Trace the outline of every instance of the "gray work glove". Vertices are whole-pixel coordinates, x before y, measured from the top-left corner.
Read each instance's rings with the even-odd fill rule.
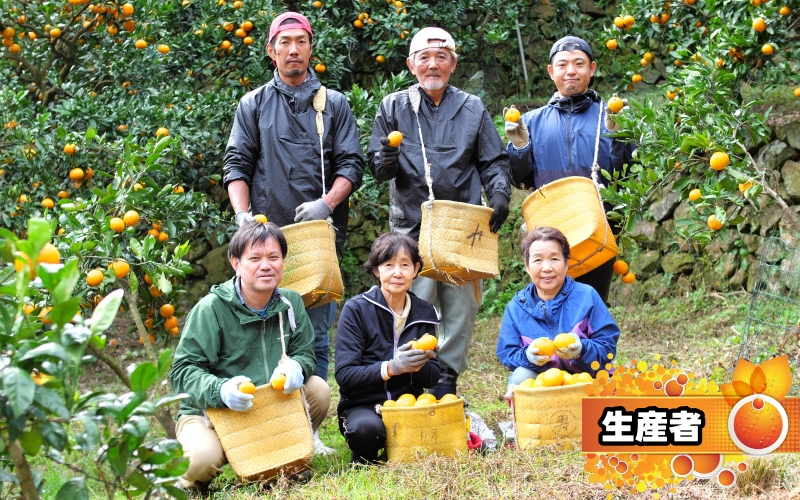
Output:
[[[314,201],[307,202],[302,204],[296,208],[296,215],[293,222],[300,222],[320,220],[325,220],[332,213],[333,209],[321,198]]]
[[[612,133],[615,133],[619,131],[620,127],[613,119],[614,114],[609,111],[608,105],[606,102],[605,111],[605,126],[608,131]],[[618,115],[628,109],[629,102],[628,99],[622,99],[623,104],[623,108],[616,114]]]
[[[521,117],[518,122],[505,121],[505,132],[508,139],[516,148],[521,149],[527,145],[529,141],[529,132]],[[504,117],[508,108],[504,108],[503,113]]]
[[[232,378],[223,383],[220,389],[220,396],[223,403],[232,410],[241,412],[249,409],[253,405],[252,400],[255,396],[239,391],[239,385],[250,380],[248,377],[239,375]]]
[[[532,344],[530,344],[526,351],[526,356],[529,361],[533,364],[537,366],[542,366],[549,362],[551,358],[550,356],[539,355],[539,349]]]
[[[573,342],[565,349],[561,350],[556,348],[555,352],[558,357],[566,360],[573,359],[577,357],[581,354],[582,348],[582,344],[580,339],[577,334],[570,332],[566,333],[573,337]]]
[[[254,219],[253,215],[249,212],[243,210],[236,213],[235,218],[236,223],[240,227],[245,223],[253,221]]]
[[[419,371],[422,367],[430,358],[425,351],[417,349],[412,349],[409,342],[397,348],[393,359],[389,361],[392,371],[396,376],[405,373],[411,373]]]

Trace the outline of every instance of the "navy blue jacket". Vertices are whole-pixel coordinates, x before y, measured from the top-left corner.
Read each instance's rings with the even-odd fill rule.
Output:
[[[393,359],[396,348],[412,340],[419,339],[427,332],[435,336],[439,321],[432,305],[410,293],[411,307],[405,326],[397,339],[395,339],[394,315],[389,308],[379,287],[375,286],[366,292],[352,298],[346,302],[339,317],[335,350],[335,377],[340,389],[339,413],[354,406],[374,405],[407,393],[419,396],[425,389],[435,386],[438,381],[440,371],[438,358],[430,359],[418,372],[399,375],[384,381],[381,375],[381,363]]]
[[[517,149],[510,141],[507,147],[511,164],[512,185],[524,189],[537,188],[564,177],[577,176],[591,178],[591,169],[593,164],[598,121],[601,108],[600,102],[592,90],[583,97],[562,98],[556,93],[547,105],[524,114],[522,119],[529,131],[530,141],[523,149]],[[604,136],[611,133],[602,121],[598,158],[600,168],[610,173],[621,168],[623,164],[630,162],[633,146]],[[581,99],[590,99],[592,103],[581,103]],[[601,182],[607,186],[607,180],[600,175]]]
[[[532,283],[519,291],[507,306],[502,322],[496,350],[499,361],[512,370],[521,366],[538,373],[554,367],[573,373],[590,372],[594,376],[599,369],[606,369],[605,365],[611,362],[608,356],[616,357],[616,347],[620,333],[619,328],[597,292],[591,286],[576,282],[568,275],[561,289],[554,299],[546,301],[539,298]],[[536,339],[542,337],[553,339],[560,333],[576,333],[584,347],[580,360],[562,360],[554,354],[549,362],[541,367],[529,362],[524,351]],[[595,369],[591,365],[595,360],[600,364]]]

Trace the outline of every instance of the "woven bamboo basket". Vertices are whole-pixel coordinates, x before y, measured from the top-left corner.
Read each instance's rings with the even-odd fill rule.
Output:
[[[206,414],[211,421],[218,436],[227,459],[236,474],[246,481],[269,480],[283,474],[290,476],[306,470],[313,456],[313,441],[310,421],[300,389],[286,395],[267,384],[257,387],[252,407],[247,411],[239,412],[228,409],[207,409]]]
[[[517,447],[522,450],[545,445],[555,445],[568,449],[579,447],[582,434],[582,400],[585,395],[584,388],[588,383],[580,383],[572,385],[555,387],[529,388],[513,387],[513,408]]]
[[[545,226],[557,228],[566,236],[570,245],[570,255],[568,271],[569,276],[576,278],[600,266],[618,255],[619,251],[602,206],[596,186],[592,180],[584,177],[567,177],[548,184],[531,193],[522,203],[522,211],[528,230]]]
[[[419,247],[423,262],[423,268],[419,275],[439,281],[449,282],[457,284],[495,277],[499,274],[498,261],[498,235],[490,231],[489,221],[493,210],[487,207],[451,201],[437,200],[423,203],[419,243]]]
[[[296,291],[302,296],[305,308],[309,309],[333,301],[340,302],[343,296],[344,288],[335,248],[336,236],[332,221],[308,221],[282,227],[288,246],[288,250],[284,265],[284,276],[279,286]]]
[[[385,444],[388,460],[394,462],[412,461],[418,451],[450,457],[467,452],[467,430],[463,398],[454,401],[423,406],[403,407],[382,407],[381,412],[387,436]]]

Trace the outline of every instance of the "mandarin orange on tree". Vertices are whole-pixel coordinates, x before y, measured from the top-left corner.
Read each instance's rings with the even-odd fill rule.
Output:
[[[104,278],[104,275],[102,271],[98,269],[94,269],[89,271],[86,278],[86,281],[88,285],[93,287],[101,284]]]
[[[622,275],[626,274],[629,270],[629,264],[625,261],[620,259],[615,261],[613,265],[613,269],[616,274]]]

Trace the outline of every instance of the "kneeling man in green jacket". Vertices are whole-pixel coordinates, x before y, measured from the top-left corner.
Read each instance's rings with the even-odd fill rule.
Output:
[[[203,412],[208,408],[229,408],[236,411],[247,411],[252,405],[253,396],[239,391],[239,384],[248,381],[259,387],[280,374],[286,378],[283,392],[289,394],[303,386],[314,430],[318,428],[326,415],[331,401],[331,391],[327,383],[316,375],[314,332],[299,294],[287,289],[279,289],[287,247],[286,238],[274,223],[249,222],[242,225],[229,244],[228,257],[236,275],[232,280],[215,286],[189,313],[176,353],[170,377],[173,390],[190,395],[181,402],[176,429],[177,438],[190,462],[189,468],[179,482],[184,488],[203,488],[219,474],[221,467],[227,462],[217,434],[208,424]],[[282,361],[281,333],[284,339],[287,358]],[[284,325],[282,334],[278,323]]]

